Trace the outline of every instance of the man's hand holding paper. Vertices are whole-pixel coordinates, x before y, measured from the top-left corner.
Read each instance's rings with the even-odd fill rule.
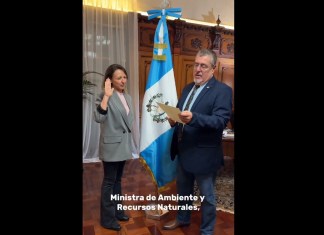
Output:
[[[167,115],[171,120],[170,124],[172,125],[171,122],[174,123],[171,121],[174,121],[179,122],[184,124],[184,122],[180,119],[179,115],[181,112],[179,108],[170,106],[168,105],[166,105],[162,103],[157,103],[163,111],[165,111]]]
[[[186,124],[190,122],[192,118],[192,112],[188,111],[183,111],[178,115],[180,119],[182,122],[182,123]]]

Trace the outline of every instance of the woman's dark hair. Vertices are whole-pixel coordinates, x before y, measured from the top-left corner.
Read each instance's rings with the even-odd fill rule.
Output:
[[[126,70],[122,65],[116,64],[112,64],[106,69],[103,81],[103,88],[105,83],[105,82],[107,78],[112,78],[115,71],[119,69],[123,71],[126,75],[128,79],[128,75]]]

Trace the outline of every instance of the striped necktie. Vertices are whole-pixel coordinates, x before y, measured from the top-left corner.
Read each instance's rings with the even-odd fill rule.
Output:
[[[190,105],[197,90],[200,86],[201,85],[195,85],[193,90],[190,96],[184,109],[184,110],[188,110]]]
[[[195,85],[195,86],[188,100],[184,109],[184,110],[188,110],[190,105],[197,90],[200,86],[201,85]],[[182,138],[184,125],[181,123],[179,123],[178,130],[177,135],[178,133],[178,142],[180,142]]]

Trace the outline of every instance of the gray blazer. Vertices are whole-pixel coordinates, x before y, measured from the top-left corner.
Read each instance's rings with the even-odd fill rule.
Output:
[[[124,94],[126,100],[130,110],[128,115],[116,91],[114,91],[112,96],[108,99],[108,109],[105,114],[105,112],[99,112],[100,107],[95,109],[94,114],[94,120],[100,124],[99,154],[99,157],[102,161],[111,162],[127,160],[132,158],[131,147],[131,140],[132,136],[131,132],[134,118],[134,111],[131,96],[125,93]],[[104,93],[101,93],[96,101],[96,105],[100,105],[103,97]]]

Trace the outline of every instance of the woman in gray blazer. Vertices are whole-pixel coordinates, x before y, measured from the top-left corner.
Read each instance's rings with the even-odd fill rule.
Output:
[[[122,208],[122,200],[120,200],[121,192],[121,180],[126,159],[132,159],[131,146],[131,131],[134,118],[134,112],[131,96],[125,93],[125,89],[128,78],[127,71],[123,66],[116,64],[112,64],[107,69],[103,80],[104,92],[101,93],[96,101],[97,108],[94,112],[94,120],[100,124],[99,157],[103,164],[104,175],[101,190],[100,221],[102,227],[118,231],[122,228],[117,221],[128,221],[129,217],[124,212]]]

